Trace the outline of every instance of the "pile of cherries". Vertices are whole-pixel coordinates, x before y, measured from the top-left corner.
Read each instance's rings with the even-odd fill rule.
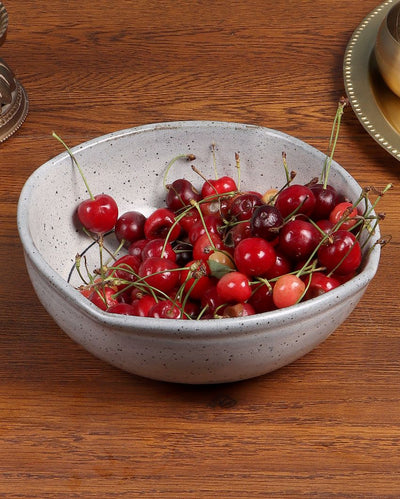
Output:
[[[367,197],[367,189],[354,204],[326,182],[314,178],[306,185],[296,183],[293,173],[280,191],[271,189],[264,193],[240,190],[233,177],[225,176],[215,179],[204,179],[199,190],[185,178],[179,178],[166,186],[165,206],[158,208],[147,217],[134,209],[119,216],[117,203],[111,196],[104,194],[93,196],[79,205],[77,212],[80,222],[98,243],[100,250],[100,267],[87,277],[79,290],[89,299],[105,312],[147,317],[200,320],[230,317],[241,317],[290,306],[333,290],[356,274],[362,262],[361,232],[367,227],[371,233],[379,218],[364,201]],[[112,231],[119,242],[118,256],[124,248],[124,256],[112,257],[105,263],[104,235]],[[79,271],[81,257],[77,258],[77,267]]]

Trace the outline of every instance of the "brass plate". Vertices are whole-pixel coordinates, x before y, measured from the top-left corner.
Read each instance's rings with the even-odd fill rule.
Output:
[[[346,48],[343,66],[344,80],[346,92],[352,107],[359,120],[369,134],[385,149],[400,161],[400,99],[385,84],[377,68],[374,53],[374,48],[377,35],[380,26],[391,7],[395,4],[397,0],[387,0],[374,9],[360,24],[354,32]]]

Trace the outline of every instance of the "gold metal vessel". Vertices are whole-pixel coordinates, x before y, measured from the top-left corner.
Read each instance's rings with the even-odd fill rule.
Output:
[[[0,57],[0,142],[5,140],[18,130],[24,121],[27,115],[29,105],[27,96],[23,86],[19,83],[10,67]],[[8,17],[6,9],[0,1],[0,45],[5,41],[8,24]]]
[[[377,36],[375,47],[375,55],[377,64],[380,72],[384,80],[388,86],[396,95],[400,97],[400,2],[397,2],[390,10],[380,26]]]

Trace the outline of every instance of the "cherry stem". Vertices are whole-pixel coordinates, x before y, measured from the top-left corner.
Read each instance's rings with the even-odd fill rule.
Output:
[[[77,254],[75,258],[75,267],[79,276],[85,285],[87,285],[89,284],[84,277],[81,271],[81,262],[82,256],[79,254]],[[88,272],[89,280],[90,281],[92,281],[90,274]]]
[[[238,184],[237,182],[238,191],[240,191],[241,181],[241,170],[240,157],[239,153],[235,153],[235,159],[236,167],[238,171]]]
[[[207,179],[193,164],[191,167],[193,171],[201,177],[215,192],[217,197],[219,196],[219,194],[215,186],[211,183],[209,179]]]
[[[282,152],[282,160],[285,172],[286,180],[286,184],[284,187],[288,186],[293,179],[294,178],[292,173],[290,172],[289,171],[287,163],[287,157],[286,152]]]
[[[309,276],[308,281],[303,292],[296,302],[295,304],[297,304],[301,302],[306,294],[311,284],[311,276],[310,278]],[[310,275],[311,274],[315,271],[316,266],[316,262],[313,262],[311,270],[308,274]],[[298,275],[295,276],[299,277]]]
[[[326,189],[328,181],[329,174],[338,138],[341,121],[342,116],[344,112],[344,108],[348,102],[346,98],[341,98],[339,102],[333,123],[328,147],[329,155],[330,156],[326,156],[323,168],[322,174],[322,178],[324,189]]]
[[[211,246],[214,251],[216,249],[213,242],[210,234],[207,227],[202,213],[198,202],[191,200],[191,205],[195,207],[197,210],[206,234],[209,240]]]
[[[163,181],[163,185],[165,189],[168,189],[167,184],[167,178],[169,171],[175,162],[180,159],[185,159],[188,161],[192,161],[197,158],[192,154],[181,154],[179,155],[178,155],[172,159],[170,161],[167,166],[164,176]]]
[[[216,144],[213,142],[211,146],[212,155],[213,159],[213,167],[216,181],[218,179],[218,175],[216,159],[216,155],[215,150]]]
[[[53,130],[52,136],[58,140],[65,148],[67,152],[70,156],[73,162],[76,166],[83,180],[89,195],[93,201],[94,197],[90,189],[84,174],[79,164],[74,155],[70,149],[60,136],[58,136]]]

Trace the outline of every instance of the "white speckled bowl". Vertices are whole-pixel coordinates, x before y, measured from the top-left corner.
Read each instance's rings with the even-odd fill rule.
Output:
[[[289,308],[244,318],[198,321],[177,321],[105,314],[83,297],[67,281],[75,255],[88,245],[87,237],[75,228],[73,219],[77,204],[88,197],[84,185],[68,154],[64,152],[36,170],[28,180],[21,193],[18,209],[18,227],[25,254],[28,272],[40,301],[57,323],[70,337],[96,356],[113,365],[135,374],[158,380],[193,384],[230,382],[258,376],[287,365],[310,351],[328,337],[349,315],[360,300],[377,269],[381,249],[377,244],[366,259],[362,272],[350,281],[329,293]],[[282,151],[286,151],[289,168],[298,172],[297,182],[305,182],[320,174],[325,155],[307,144],[277,131],[255,126],[231,123],[193,121],[155,124],[116,132],[90,141],[72,149],[85,173],[93,193],[110,193],[117,200],[121,213],[130,209],[143,210],[146,215],[163,203],[162,178],[168,162],[179,153],[192,153],[196,155],[195,165],[204,173],[212,175],[212,160],[210,145],[215,142],[219,174],[234,174],[235,152],[239,152],[241,160],[242,188],[262,190],[283,185]],[[330,183],[354,200],[362,189],[343,168],[333,162]],[[199,184],[187,161],[175,163],[168,180],[184,176]],[[378,230],[370,245],[379,237]]]

